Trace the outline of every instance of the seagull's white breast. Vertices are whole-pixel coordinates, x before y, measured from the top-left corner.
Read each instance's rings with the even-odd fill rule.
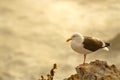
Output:
[[[90,51],[84,48],[83,44],[79,42],[77,42],[73,40],[72,42],[71,40],[71,48],[75,51],[81,54],[87,54],[93,52],[91,51]]]

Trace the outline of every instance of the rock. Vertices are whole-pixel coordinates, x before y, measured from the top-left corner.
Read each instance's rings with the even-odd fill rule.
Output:
[[[91,62],[88,64],[82,66],[78,66],[76,67],[76,71],[77,73],[73,75],[72,75],[68,78],[64,79],[67,80],[120,80],[120,70],[118,69],[117,68],[115,65],[108,65],[106,61],[103,61],[97,60],[92,62]]]

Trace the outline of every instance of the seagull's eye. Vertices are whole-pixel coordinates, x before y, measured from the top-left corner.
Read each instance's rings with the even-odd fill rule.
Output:
[[[73,38],[77,36],[75,35],[72,36]]]
[[[72,36],[75,37],[75,36],[76,35]]]

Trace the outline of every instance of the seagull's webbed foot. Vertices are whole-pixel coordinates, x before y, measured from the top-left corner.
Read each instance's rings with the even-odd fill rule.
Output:
[[[79,66],[84,66],[88,63],[82,63],[84,64],[80,64]]]
[[[85,66],[85,64],[81,64],[78,66]]]

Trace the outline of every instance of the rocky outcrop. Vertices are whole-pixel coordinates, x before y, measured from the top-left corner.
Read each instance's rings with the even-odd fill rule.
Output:
[[[79,66],[76,67],[76,71],[77,73],[73,75],[72,75],[68,78],[64,79],[67,80],[120,80],[120,70],[118,69],[117,68],[115,65],[108,65],[106,61],[95,60],[97,61],[90,62],[90,63],[85,65]]]

